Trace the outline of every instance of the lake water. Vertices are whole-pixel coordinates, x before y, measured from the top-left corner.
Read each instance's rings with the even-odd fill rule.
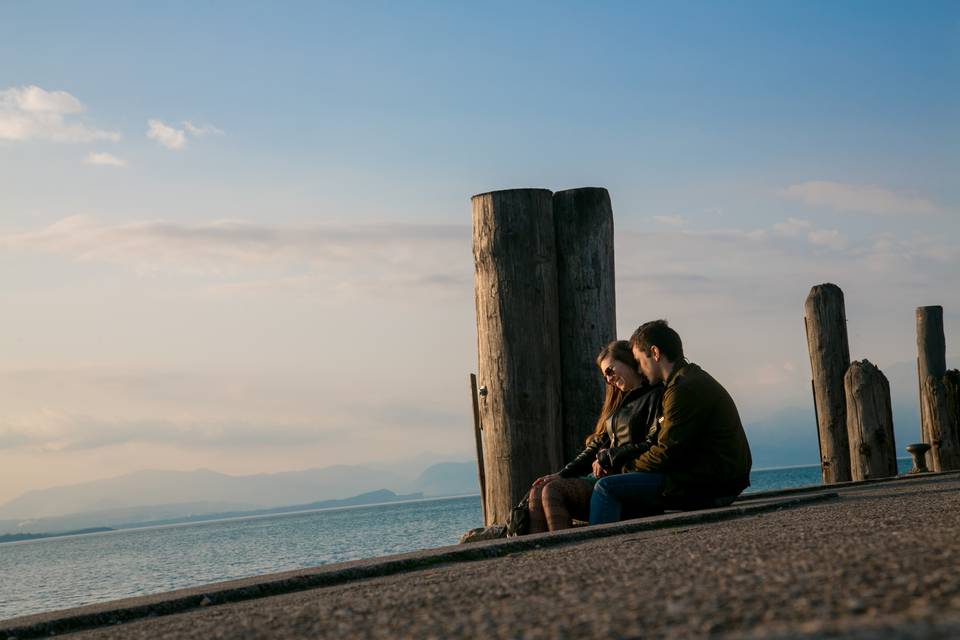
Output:
[[[0,620],[19,616],[245,577],[455,544],[464,531],[483,524],[479,496],[471,496],[195,523],[0,544]],[[820,484],[820,466],[753,471],[751,491]],[[900,460],[900,473],[910,469],[910,460]]]

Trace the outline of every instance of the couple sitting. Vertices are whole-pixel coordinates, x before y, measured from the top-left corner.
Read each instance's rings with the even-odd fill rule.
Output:
[[[573,519],[588,520],[592,524],[615,522],[626,518],[662,513],[664,509],[694,509],[729,505],[749,484],[751,454],[736,406],[724,388],[700,367],[684,360],[681,338],[663,319],[642,324],[628,341],[614,341],[603,349],[596,360],[607,384],[604,403],[594,432],[587,439],[585,449],[559,472],[536,479],[529,494],[530,533],[569,528]]]

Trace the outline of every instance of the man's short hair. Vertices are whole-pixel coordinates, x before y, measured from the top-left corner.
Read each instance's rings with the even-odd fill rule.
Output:
[[[641,324],[630,338],[630,346],[641,350],[649,356],[651,346],[657,346],[662,354],[672,363],[684,358],[681,338],[677,332],[669,326],[666,320],[661,319]]]

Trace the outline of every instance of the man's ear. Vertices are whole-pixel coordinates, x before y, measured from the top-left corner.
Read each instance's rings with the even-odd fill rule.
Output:
[[[655,345],[650,346],[650,355],[654,361],[660,362],[661,357],[661,353],[660,348]]]

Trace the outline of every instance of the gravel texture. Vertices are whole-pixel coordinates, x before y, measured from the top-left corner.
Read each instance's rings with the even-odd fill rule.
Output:
[[[77,638],[446,638],[458,637],[537,638],[727,637],[732,638],[957,638],[960,630],[960,477],[950,476],[845,488],[839,499],[733,520],[642,532],[522,551],[503,558],[455,564],[244,602],[220,605],[73,634]]]

